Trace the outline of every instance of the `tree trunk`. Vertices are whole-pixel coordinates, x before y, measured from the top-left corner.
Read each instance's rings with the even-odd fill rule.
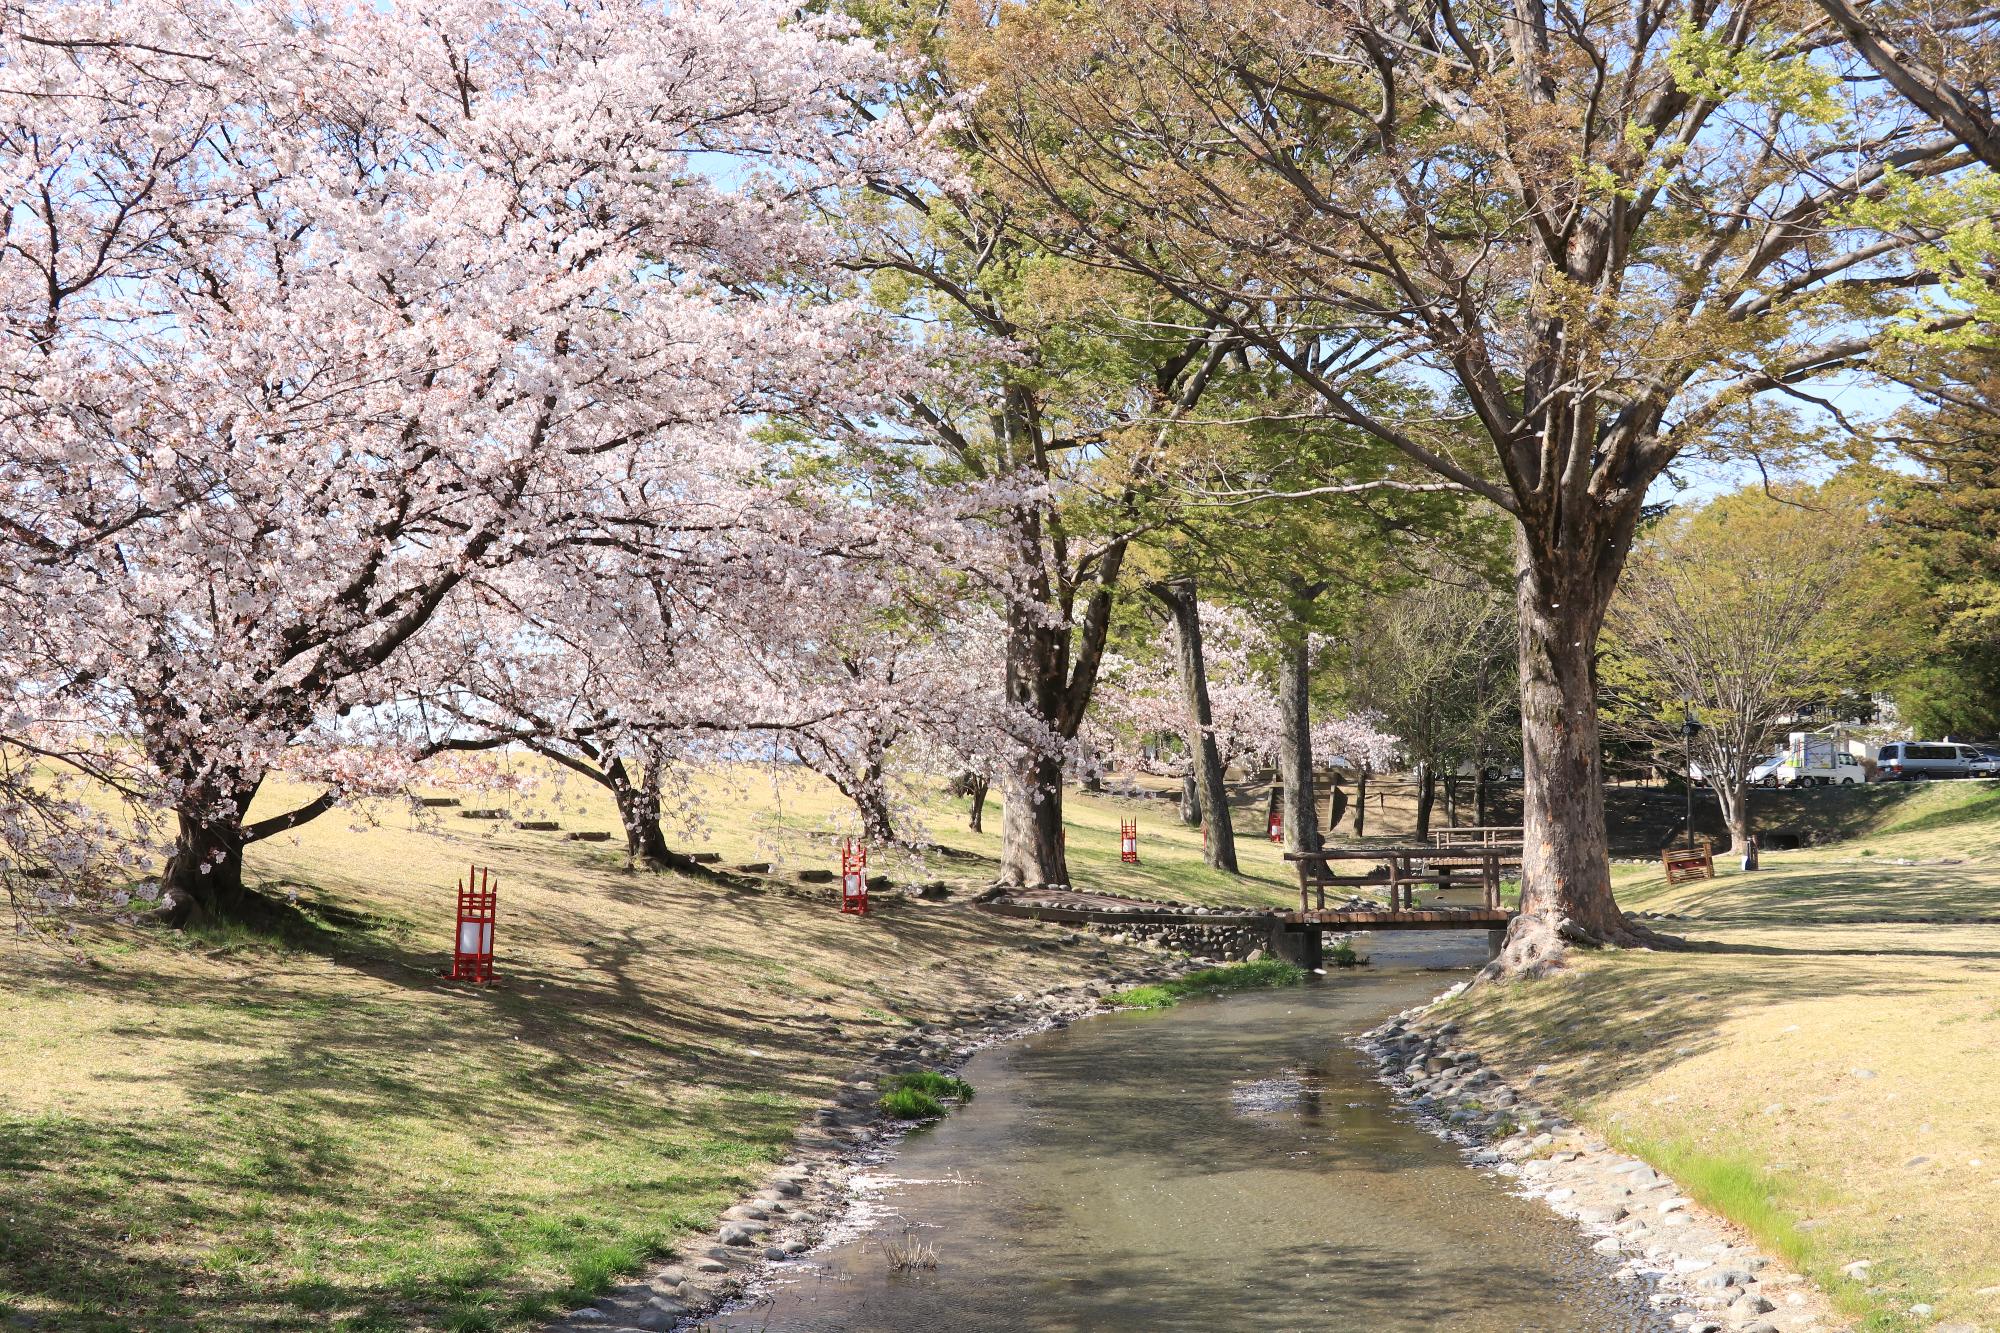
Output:
[[[1437,781],[1434,766],[1427,761],[1419,765],[1419,787],[1414,838],[1419,842],[1427,841],[1430,835],[1430,826],[1436,798]]]
[[[1003,818],[1000,878],[1012,884],[1030,887],[1069,883],[1062,834],[1062,763],[1055,757],[1030,758],[1010,768],[1003,780]]]
[[[1459,775],[1454,772],[1446,775],[1443,780],[1443,787],[1446,807],[1447,827],[1459,827]]]
[[[1749,849],[1751,837],[1748,809],[1749,789],[1746,782],[1738,777],[1728,781],[1710,783],[1716,793],[1722,818],[1730,840],[1728,851],[1732,854],[1741,855]]]
[[[283,913],[247,890],[243,877],[243,851],[248,845],[311,821],[338,804],[341,789],[330,787],[310,802],[284,813],[246,824],[245,817],[263,781],[262,775],[253,778],[227,769],[188,784],[178,809],[176,845],[160,875],[160,902],[153,919],[176,928],[198,919],[260,920],[265,925]],[[199,771],[199,764],[186,764],[179,771]]]
[[[246,895],[243,874],[244,836],[242,818],[259,784],[226,779],[214,785],[206,784],[177,810],[176,846],[161,873],[159,920],[176,928],[194,921],[234,918],[241,913]]]
[[[1206,820],[1205,859],[1211,867],[1230,873],[1239,873],[1221,758],[1213,733],[1196,589],[1192,578],[1152,585],[1150,590],[1168,609],[1177,627],[1178,673],[1182,689],[1193,768],[1202,813]]]
[[[1279,761],[1283,808],[1281,812],[1285,849],[1292,853],[1313,853],[1322,849],[1315,798],[1311,736],[1309,648],[1302,628],[1295,643],[1287,645],[1280,671],[1279,700],[1281,719]]]
[[[1367,795],[1368,771],[1364,768],[1358,772],[1356,795],[1354,803],[1354,811],[1353,836],[1358,838],[1365,836],[1365,818]]]
[[[895,841],[892,812],[886,789],[877,770],[871,769],[854,787],[851,797],[862,820],[864,841],[874,845],[885,846]]]
[[[1488,822],[1489,794],[1486,759],[1481,757],[1475,781],[1475,806],[1476,826],[1485,827]]]
[[[1049,618],[1059,603],[1044,574],[1030,577],[1031,601],[1010,601],[1007,616],[1005,684],[1008,701],[1042,723],[1060,740],[1073,740],[1080,727],[1101,666],[1115,583],[1125,549],[1122,541],[1106,549],[1098,563],[1098,583],[1080,612]],[[1003,818],[1000,881],[1015,886],[1069,883],[1062,841],[1064,764],[1060,755],[1027,754],[1016,757],[1003,774]],[[1021,568],[1043,569],[1039,512],[1030,506],[1017,512],[1013,538]]]
[[[648,781],[634,786],[622,760],[613,759],[607,773],[622,825],[626,833],[629,859],[636,865],[641,864],[653,869],[670,868],[676,859],[665,840],[660,820],[660,805],[657,792]]]
[[[969,828],[973,833],[983,832],[983,811],[990,784],[985,776],[975,776],[968,785],[970,801]]]
[[[1190,770],[1183,775],[1182,788],[1179,804],[1179,816],[1183,824],[1192,827],[1198,827],[1203,823],[1202,809],[1197,779],[1192,769],[1193,760],[1190,759]]]
[[[1524,535],[1515,540],[1520,651],[1524,837],[1521,908],[1489,973],[1541,975],[1558,966],[1570,943],[1640,945],[1651,938],[1629,927],[1611,892],[1603,805],[1601,744],[1596,708],[1595,649],[1609,586],[1595,568],[1571,569],[1574,553],[1559,549],[1547,563],[1556,571],[1538,567]]]

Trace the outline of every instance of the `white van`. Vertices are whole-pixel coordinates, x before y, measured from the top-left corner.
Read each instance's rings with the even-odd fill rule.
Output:
[[[1884,780],[1908,780],[1938,778],[1964,778],[1972,773],[1974,765],[1982,760],[1980,752],[1972,746],[1941,742],[1937,743],[1899,742],[1881,747],[1876,761]]]

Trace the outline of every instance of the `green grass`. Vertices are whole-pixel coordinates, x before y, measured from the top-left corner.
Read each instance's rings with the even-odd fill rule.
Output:
[[[1121,1007],[1147,1009],[1165,1009],[1191,996],[1222,993],[1295,984],[1304,980],[1306,973],[1296,965],[1278,960],[1262,960],[1201,969],[1174,980],[1131,988],[1108,997],[1111,1004]]]
[[[935,1071],[917,1071],[892,1075],[883,1084],[886,1093],[906,1089],[913,1089],[941,1099],[950,1099],[962,1102],[970,1101],[974,1094],[972,1086],[965,1079]]]
[[[773,802],[716,800],[732,822],[701,840],[737,861],[780,860],[772,879],[749,884],[627,871],[620,857],[535,832],[381,809],[372,828],[339,814],[252,849],[247,877],[281,908],[273,929],[89,929],[68,950],[0,949],[0,1324],[18,1312],[65,1333],[261,1333],[265,1330],[517,1333],[583,1303],[707,1227],[785,1151],[804,1108],[830,1097],[857,1060],[911,1025],[944,1021],[967,1006],[1077,980],[1078,959],[1025,948],[1032,934],[1009,920],[887,899],[864,920],[791,892],[790,870],[827,863],[832,834],[821,830],[773,849],[755,840]],[[500,882],[499,985],[480,989],[442,982],[456,882],[475,860]],[[985,879],[993,833],[924,871]],[[609,802],[573,789],[564,829],[614,827]],[[1084,804],[1083,811],[1115,858],[1116,808]],[[311,793],[274,781],[258,799],[284,809]],[[908,1090],[936,1102],[963,1089],[926,1085]],[[1106,945],[1121,965],[1138,951]]]
[[[1682,1190],[1706,1208],[1739,1225],[1753,1236],[1761,1248],[1803,1271],[1811,1266],[1815,1253],[1810,1234],[1798,1228],[1799,1215],[1792,1203],[1794,1186],[1760,1166],[1754,1158],[1742,1153],[1722,1154],[1701,1150],[1685,1139],[1651,1141],[1614,1134],[1615,1144],[1673,1178]]]
[[[952,1103],[963,1103],[972,1099],[973,1087],[963,1079],[934,1071],[916,1071],[891,1076],[883,1081],[883,1094],[877,1103],[886,1115],[899,1120],[927,1120],[941,1118]]]
[[[1918,1328],[1912,1304],[1934,1306],[1933,1321],[2000,1328],[2000,1172],[1992,1164],[2000,1117],[1988,1092],[2000,1076],[2000,1007],[1992,1002],[1993,963],[2000,960],[2000,787],[1980,781],[1796,794],[1802,808],[1821,796],[1847,813],[1861,837],[1766,855],[1755,874],[1719,861],[1717,878],[1668,888],[1656,863],[1613,868],[1619,903],[1671,913],[1661,928],[1690,942],[1687,950],[1586,952],[1546,981],[1474,988],[1435,1011],[1510,1079],[1537,1071],[1545,1098],[1672,1176],[1686,1193],[1734,1222],[1817,1284],[1844,1319],[1871,1331]],[[1844,1277],[1841,1268],[1863,1258],[1874,1265],[1865,1283]]]
[[[1614,1133],[1611,1137],[1619,1148],[1653,1164],[1702,1206],[1743,1228],[1766,1253],[1774,1254],[1821,1287],[1843,1314],[1867,1330],[1899,1330],[1919,1326],[1905,1313],[1909,1304],[1934,1298],[1935,1281],[1908,1262],[1879,1265],[1866,1284],[1844,1276],[1820,1237],[1798,1225],[1808,1210],[1802,1188],[1792,1180],[1769,1170],[1748,1153],[1719,1153],[1701,1149],[1687,1139],[1647,1140]],[[1894,1268],[1893,1294],[1871,1294],[1867,1287],[1888,1276]]]

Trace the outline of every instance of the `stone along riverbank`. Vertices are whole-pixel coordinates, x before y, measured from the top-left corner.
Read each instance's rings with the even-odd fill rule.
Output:
[[[1621,1276],[1652,1289],[1652,1302],[1688,1333],[1817,1333],[1846,1326],[1831,1310],[1822,1293],[1749,1242],[1739,1229],[1706,1212],[1651,1166],[1614,1149],[1534,1098],[1532,1084],[1516,1089],[1487,1068],[1480,1054],[1458,1044],[1455,1024],[1429,1022],[1418,1007],[1361,1036],[1356,1045],[1378,1063],[1385,1081],[1434,1133],[1464,1150],[1471,1163],[1570,1220],[1590,1236],[1594,1252],[1618,1263]]]

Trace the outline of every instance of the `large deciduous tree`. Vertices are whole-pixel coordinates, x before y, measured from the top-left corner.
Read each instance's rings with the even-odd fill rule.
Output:
[[[1162,458],[1177,421],[1201,399],[1223,362],[1230,340],[1152,293],[1054,258],[1010,229],[1007,208],[975,187],[952,195],[899,189],[888,202],[857,208],[853,265],[870,277],[870,294],[889,312],[914,323],[951,370],[909,388],[885,430],[876,422],[853,443],[858,454],[902,456],[922,487],[951,493],[968,486],[1003,501],[983,507],[977,521],[996,536],[1000,556],[985,572],[1004,613],[1002,669],[1007,700],[1056,745],[1017,749],[1000,774],[1004,798],[1000,879],[1017,884],[1067,883],[1062,826],[1064,751],[1083,725],[1107,647],[1115,603],[1131,582],[1125,565],[1135,539],[1153,525],[1164,485]],[[932,90],[911,94],[927,105],[947,94]]]
[[[1857,53],[1897,91],[1978,156],[1989,168],[2000,172],[2000,122],[1994,111],[1996,93],[2000,93],[2000,15],[1991,6],[1962,0],[1920,3],[1892,0],[1863,4],[1850,0],[1816,0]]]
[[[1654,937],[1624,917],[1611,892],[1603,819],[1596,641],[1651,485],[1683,451],[1755,444],[1754,403],[1857,364],[1880,329],[1937,277],[1915,252],[1970,219],[1868,213],[1908,184],[1979,170],[1968,153],[1846,54],[1816,8],[1796,3],[1639,0],[1589,10],[1520,2],[1214,4],[1213,0],[1111,0],[1083,11],[1063,4],[995,6],[985,24],[965,24],[957,51],[965,82],[985,85],[974,129],[1043,237],[1086,260],[1148,278],[1291,370],[1334,415],[1512,516],[1525,774],[1524,891],[1501,970],[1543,972],[1573,944],[1644,944]],[[1420,409],[1374,403],[1362,390],[1388,377],[1429,400]]]
[[[1842,487],[1790,488],[1771,496],[1760,489],[1722,498],[1698,509],[1669,513],[1643,533],[1607,618],[1608,679],[1618,699],[1610,727],[1671,754],[1688,706],[1702,725],[1694,752],[1717,797],[1734,852],[1746,849],[1751,832],[1745,796],[1746,775],[1770,751],[1782,716],[1853,687],[1871,639],[1903,640],[1891,618],[1860,614],[1867,589],[1856,580],[1873,539],[1865,497]]]
[[[8,640],[9,676],[64,704],[78,731],[138,744],[179,829],[163,887],[169,917],[243,910],[243,847],[318,814],[370,779],[364,754],[347,750],[317,771],[298,743],[336,716],[406,690],[407,648],[467,579],[563,544],[643,545],[702,466],[703,445],[748,414],[797,408],[801,393],[850,405],[872,334],[853,310],[773,300],[791,274],[822,265],[826,245],[806,206],[822,185],[895,175],[913,137],[894,119],[862,129],[852,107],[874,99],[888,68],[843,19],[802,17],[786,4],[614,1],[360,5],[311,13],[260,0],[11,7],[0,43],[0,208],[0,505],[7,618],[33,618],[37,632]],[[253,823],[244,818],[267,773],[280,762],[328,783],[323,797]]]

